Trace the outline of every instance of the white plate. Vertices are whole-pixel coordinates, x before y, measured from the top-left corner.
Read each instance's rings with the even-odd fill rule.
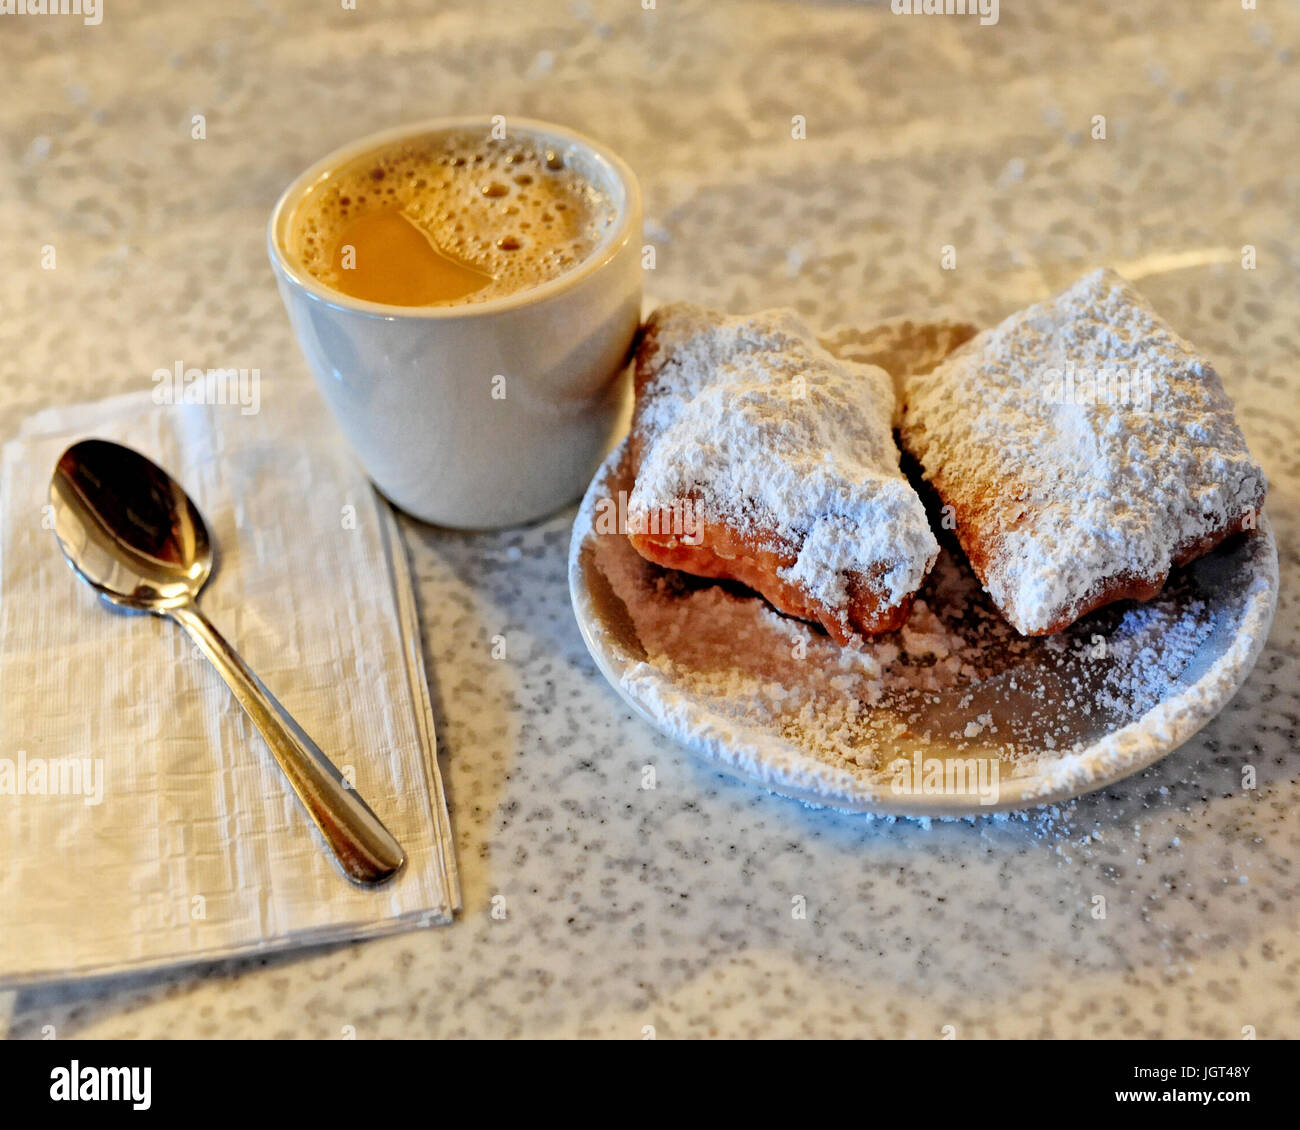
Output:
[[[1000,620],[963,564],[946,552],[923,588],[907,628],[847,655],[817,629],[776,613],[758,596],[736,586],[700,582],[644,562],[614,526],[619,492],[630,488],[623,444],[610,454],[587,491],[572,534],[569,573],[572,602],[584,640],[605,678],[641,716],[721,770],[807,803],[843,810],[923,817],[958,817],[1045,804],[1089,792],[1143,769],[1187,740],[1225,706],[1249,674],[1268,634],[1277,597],[1277,550],[1268,522],[1173,575],[1163,594],[1148,605],[1127,602],[1093,613],[1059,636],[1024,641]],[[899,691],[898,686],[922,676],[934,689]]]

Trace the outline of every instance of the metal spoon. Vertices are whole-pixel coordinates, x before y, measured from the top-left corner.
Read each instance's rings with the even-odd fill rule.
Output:
[[[113,605],[169,617],[183,627],[221,675],[267,743],[294,790],[348,878],[362,884],[380,883],[394,875],[406,861],[403,849],[356,792],[347,787],[340,772],[264,686],[197,607],[196,597],[212,571],[213,555],[203,518],[180,485],[144,456],[120,444],[94,439],[73,444],[60,458],[49,486],[56,534],[63,553],[77,575]]]

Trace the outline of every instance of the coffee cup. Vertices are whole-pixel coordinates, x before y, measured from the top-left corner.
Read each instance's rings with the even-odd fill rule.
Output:
[[[528,119],[438,118],[369,135],[328,155],[303,172],[282,194],[268,224],[269,256],[292,327],[321,394],[373,483],[399,508],[424,521],[461,529],[488,529],[530,522],[579,497],[623,421],[628,392],[625,368],[639,321],[642,287],[640,190],[630,168],[610,150],[566,128]],[[547,152],[588,182],[609,206],[609,221],[586,255],[547,280],[487,299],[439,305],[398,305],[365,300],[329,286],[307,269],[291,238],[295,211],[309,194],[366,155],[408,141],[455,132],[510,139]]]

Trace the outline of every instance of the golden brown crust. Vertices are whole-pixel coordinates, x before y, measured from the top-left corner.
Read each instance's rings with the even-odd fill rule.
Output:
[[[847,644],[854,634],[871,635],[898,629],[906,621],[913,600],[910,596],[898,605],[884,607],[860,574],[849,574],[847,608],[841,613],[812,598],[805,590],[783,579],[779,572],[793,565],[797,554],[777,548],[775,539],[745,536],[723,524],[701,524],[690,544],[673,534],[630,533],[631,543],[643,557],[659,565],[710,578],[735,581],[752,588],[783,613],[821,624],[841,645]],[[662,514],[659,528],[670,528],[671,514]]]
[[[1034,508],[1024,489],[1014,482],[1004,484],[995,492],[945,489],[945,475],[938,473],[930,477],[931,484],[950,515],[957,540],[981,583],[987,585],[986,576],[996,561],[1002,537],[1033,516]],[[1130,573],[1115,574],[1099,589],[1071,605],[1044,627],[1022,632],[1026,636],[1046,636],[1062,631],[1083,616],[1108,604],[1123,600],[1149,601],[1161,592],[1168,578],[1167,572],[1149,578]],[[1241,515],[1200,537],[1185,543],[1176,550],[1171,567],[1180,567],[1206,555],[1224,541],[1245,529],[1249,515]]]

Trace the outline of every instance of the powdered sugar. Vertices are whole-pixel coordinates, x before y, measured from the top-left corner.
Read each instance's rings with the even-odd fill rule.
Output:
[[[891,427],[895,399],[891,379],[882,369],[832,357],[793,312],[780,310],[729,318],[683,303],[657,309],[648,326],[650,378],[639,392],[636,427],[643,454],[628,507],[634,521],[689,497],[696,500],[703,522],[722,523],[797,557],[782,576],[831,610],[846,605],[846,575],[860,573],[884,606],[896,606],[918,589],[938,550],[919,499],[900,472]]]
[[[1150,602],[1133,605],[1125,609],[1109,643],[1105,677],[1097,695],[1098,706],[1118,713],[1142,714],[1151,709],[1172,690],[1214,628],[1214,612],[1207,601],[1190,596],[1181,600],[1167,599],[1180,594],[1168,593]]]
[[[1250,456],[1215,369],[1165,324],[1138,293],[1113,271],[1098,269],[1053,300],[1027,308],[974,339],[928,374],[906,380],[902,439],[941,494],[956,509],[959,535],[978,568],[996,604],[1021,632],[1038,633],[1066,621],[1115,584],[1135,581],[1158,585],[1184,551],[1260,510],[1265,490],[1263,472]]]

